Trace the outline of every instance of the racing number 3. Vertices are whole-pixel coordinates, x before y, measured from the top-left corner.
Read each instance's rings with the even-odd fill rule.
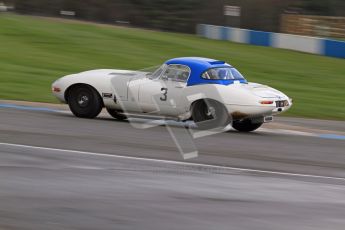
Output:
[[[163,92],[163,97],[160,97],[161,102],[162,101],[166,101],[167,100],[167,96],[168,90],[167,88],[161,88],[162,94]]]

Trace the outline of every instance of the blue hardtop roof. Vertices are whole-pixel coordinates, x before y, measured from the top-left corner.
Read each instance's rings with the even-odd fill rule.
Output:
[[[179,57],[181,58],[176,58],[168,60],[166,63],[167,64],[181,64],[189,66],[191,68],[199,68],[204,70],[204,71],[210,68],[212,68],[216,66],[219,67],[230,67],[232,66],[228,64],[223,61],[208,58],[198,57]]]
[[[187,86],[189,86],[201,84],[218,84],[227,85],[231,84],[235,81],[233,80],[210,80],[202,78],[201,75],[206,71],[211,68],[232,67],[231,65],[223,61],[212,59],[200,57],[182,57],[178,58],[170,59],[164,63],[169,65],[174,64],[179,64],[188,66],[191,70],[191,73],[187,83]],[[241,83],[246,83],[246,80],[241,80]]]

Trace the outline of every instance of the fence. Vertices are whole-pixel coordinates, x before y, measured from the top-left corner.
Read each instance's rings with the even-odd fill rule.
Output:
[[[281,17],[281,30],[283,33],[303,35],[309,36],[345,38],[345,17],[323,16],[310,15],[290,14],[283,14]]]
[[[285,49],[293,50],[303,52],[316,54],[333,57],[341,58],[345,58],[345,42],[334,40],[314,37],[310,37],[297,35],[276,33],[257,31],[235,28],[210,25],[202,24],[197,25],[197,34],[200,36],[211,39],[226,40],[240,43],[244,43],[253,45],[266,46]]]

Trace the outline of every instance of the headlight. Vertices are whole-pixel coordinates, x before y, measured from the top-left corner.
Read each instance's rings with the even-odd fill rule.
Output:
[[[53,86],[52,89],[52,91],[57,93],[61,92],[61,88]]]

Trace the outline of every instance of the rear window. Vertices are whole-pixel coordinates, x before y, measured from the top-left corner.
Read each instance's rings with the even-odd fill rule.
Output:
[[[202,74],[202,78],[210,80],[243,80],[245,79],[239,71],[234,68],[230,67],[223,67],[221,68],[212,68],[206,71]]]

